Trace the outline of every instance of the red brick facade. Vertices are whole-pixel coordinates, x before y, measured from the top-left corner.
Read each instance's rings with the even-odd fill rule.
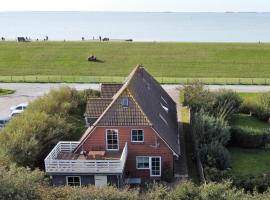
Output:
[[[144,170],[140,169],[136,169],[136,156],[161,156],[161,168],[163,169],[164,166],[173,170],[173,153],[169,147],[165,143],[151,127],[96,127],[93,131],[89,136],[82,146],[84,150],[89,151],[94,148],[101,147],[105,150],[106,148],[106,129],[117,129],[118,131],[119,151],[121,152],[126,142],[128,143],[128,156],[125,170],[129,175],[131,177],[139,177],[145,179],[150,179],[150,169]],[[144,129],[144,142],[140,143],[135,143],[131,142],[131,129]],[[159,143],[158,147],[155,147],[156,141]],[[152,177],[156,179],[159,177]]]

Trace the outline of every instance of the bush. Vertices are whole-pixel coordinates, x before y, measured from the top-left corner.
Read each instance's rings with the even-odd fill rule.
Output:
[[[234,185],[239,189],[243,189],[247,192],[257,192],[262,193],[266,191],[270,185],[270,174],[263,174],[265,175],[253,176],[247,177],[249,176],[241,177],[234,177],[232,178],[233,182],[233,186]]]
[[[248,127],[232,127],[231,130],[231,136],[230,145],[239,147],[248,148],[256,148],[265,147],[270,141],[270,134],[268,130],[260,129],[256,129]]]
[[[22,114],[13,118],[1,132],[0,137],[0,162],[4,163],[4,162],[8,163],[10,161],[2,161],[6,159],[16,163],[21,166],[28,166],[32,168],[44,166],[44,159],[59,140],[71,140],[78,139],[85,129],[85,122],[83,116],[85,110],[86,98],[86,92],[79,92],[73,89],[65,87],[57,91],[53,90],[48,94],[30,103],[29,108]]]
[[[218,143],[212,143],[210,144],[206,144],[201,147],[199,151],[200,156],[203,166],[206,166],[216,168],[220,170],[224,170],[230,167],[231,166],[230,161],[230,155],[228,151],[225,147]]]
[[[193,112],[197,112],[201,110],[208,111],[212,109],[214,102],[214,96],[209,90],[204,88],[204,86],[201,82],[195,81],[197,82],[194,82],[189,85],[184,86],[183,93],[184,91],[184,103],[183,101],[184,106],[188,106],[191,110]]]
[[[193,182],[187,181],[185,181],[180,184],[179,183],[171,193],[171,199],[184,200],[199,200],[200,192],[198,185],[197,187]]]
[[[38,170],[31,171],[28,169],[20,167],[15,167],[17,166],[13,165],[8,169],[1,167],[0,168],[0,199],[7,200],[11,199],[9,200],[37,199],[41,199],[41,198],[38,192],[38,188],[42,185],[46,185],[47,183],[46,179],[44,179],[44,173]]]
[[[235,92],[231,90],[226,90],[222,89],[215,93],[215,100],[212,111],[211,111],[214,116],[222,118],[227,120],[230,119],[233,114],[238,111],[243,101],[241,97]]]
[[[210,144],[215,142],[219,143],[223,145],[226,145],[230,138],[230,131],[228,124],[224,119],[211,116],[204,112],[201,111],[193,115],[191,124],[192,126],[192,130],[195,137],[198,142],[198,148],[205,144]]]
[[[231,170],[227,169],[223,170],[216,169],[218,168],[205,167],[204,170],[205,177],[208,182],[220,182],[229,178],[230,177],[229,172]]]

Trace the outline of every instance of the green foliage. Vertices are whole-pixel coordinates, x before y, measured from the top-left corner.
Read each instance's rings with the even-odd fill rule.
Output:
[[[188,106],[191,110],[193,112],[197,112],[201,110],[208,111],[213,107],[214,103],[214,96],[209,90],[204,88],[204,86],[201,82],[197,81],[194,82],[188,85],[185,85],[183,90],[184,94],[184,100],[183,105]]]
[[[43,167],[43,161],[46,156],[58,141],[63,140],[72,140],[77,139],[83,132],[85,128],[83,114],[85,110],[86,99],[88,94],[94,95],[98,94],[90,91],[83,92],[79,92],[73,89],[66,87],[64,87],[58,90],[53,90],[47,95],[36,100],[30,104],[28,109],[25,112],[11,120],[1,132],[0,137],[0,161],[5,163],[4,159],[8,158],[11,162],[15,162],[19,165],[24,166],[28,166],[32,168],[39,167]]]
[[[202,145],[199,152],[200,154],[201,161],[204,167],[205,166],[212,167],[216,168],[220,170],[224,170],[230,167],[231,166],[230,159],[230,155],[228,151],[224,146],[219,143],[215,143],[213,142],[209,144]]]
[[[205,167],[204,170],[205,177],[208,182],[212,182],[210,181],[217,182],[222,182],[222,181],[227,179],[231,176],[229,175],[230,169],[220,170],[216,168],[209,167]]]
[[[232,127],[231,130],[231,139],[230,144],[234,146],[246,148],[257,148],[264,147],[268,144],[270,143],[270,134],[269,129],[256,129],[248,127]]]
[[[177,185],[173,191],[172,189],[171,195],[171,199],[184,200],[200,200],[200,190],[198,186],[196,186],[193,182],[187,181],[185,181],[180,184]]]
[[[47,200],[53,200],[57,199],[62,200],[86,200],[84,199],[91,200],[135,200],[139,199],[138,196],[138,190],[134,189],[123,188],[119,189],[112,186],[102,187],[89,186],[85,187],[72,187],[67,186],[63,187],[43,187],[39,188],[39,192],[42,199]]]
[[[243,101],[241,97],[235,92],[231,90],[226,90],[222,89],[215,93],[215,102],[213,106],[212,112],[214,116],[222,118],[227,120],[231,118],[232,115],[238,111]]]
[[[201,146],[206,145],[204,144],[219,143],[223,145],[226,145],[230,138],[229,126],[225,120],[221,118],[217,118],[212,116],[210,116],[206,113],[201,111],[199,112],[194,114],[192,118],[192,129],[195,136],[198,142],[198,147],[201,148]]]
[[[19,167],[13,165],[8,169],[1,167],[0,168],[0,199],[7,200],[19,200],[36,199],[40,199],[40,196],[38,192],[38,188],[42,185],[46,185],[47,183],[45,179],[44,178],[44,173],[38,170],[31,171],[31,170],[25,168]]]
[[[0,96],[3,95],[13,94],[15,91],[15,90],[4,89],[0,88]]]

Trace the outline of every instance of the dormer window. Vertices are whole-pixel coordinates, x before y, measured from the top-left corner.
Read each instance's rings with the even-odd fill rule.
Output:
[[[161,103],[160,103],[162,108],[166,111],[167,114],[169,110],[168,107],[165,106]]]
[[[128,97],[123,97],[121,103],[122,107],[127,108],[129,104],[129,100]]]

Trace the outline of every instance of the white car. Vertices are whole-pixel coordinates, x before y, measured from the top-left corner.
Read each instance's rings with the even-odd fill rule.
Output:
[[[11,107],[10,110],[11,110],[10,117],[12,117],[23,112],[28,106],[28,103],[22,103],[20,104],[19,104],[16,106]]]

